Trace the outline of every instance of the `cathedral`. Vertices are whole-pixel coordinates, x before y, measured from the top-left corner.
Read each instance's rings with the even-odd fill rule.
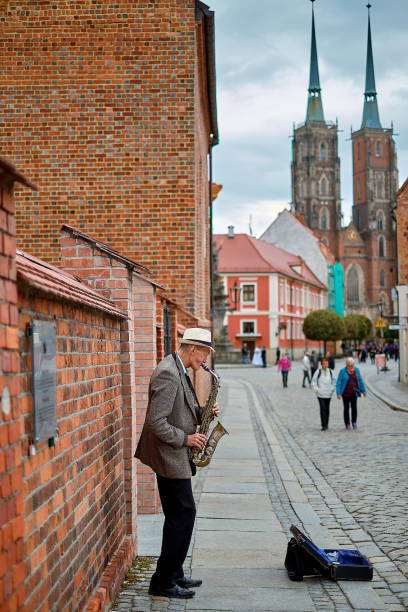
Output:
[[[342,223],[340,188],[340,160],[338,154],[338,124],[325,120],[319,75],[314,13],[312,4],[312,22],[310,72],[306,118],[305,122],[294,129],[292,141],[292,162],[291,166],[292,186],[292,212],[326,244],[343,267],[345,292],[345,313],[363,313],[375,321],[379,315],[393,314],[391,291],[396,285],[396,229],[392,211],[395,205],[398,186],[398,175],[396,151],[392,128],[383,128],[380,121],[375,80],[369,8],[368,4],[368,27],[365,92],[361,128],[352,133],[353,197],[352,220],[345,228]]]

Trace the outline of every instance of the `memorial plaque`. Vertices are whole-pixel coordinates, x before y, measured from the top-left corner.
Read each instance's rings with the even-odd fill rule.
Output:
[[[31,324],[32,347],[33,399],[34,433],[34,444],[38,443],[53,437],[57,434],[56,377],[56,324],[53,322],[35,320]]]

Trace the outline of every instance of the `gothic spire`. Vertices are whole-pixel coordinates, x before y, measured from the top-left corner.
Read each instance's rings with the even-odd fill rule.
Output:
[[[368,31],[367,48],[366,71],[366,76],[364,98],[364,103],[362,123],[361,128],[367,127],[378,128],[382,127],[380,122],[378,109],[376,88],[375,83],[374,67],[371,36],[370,13],[371,4],[367,3],[368,13]]]
[[[315,29],[313,4],[315,0],[311,0],[312,4],[312,26],[311,45],[310,68],[310,72],[308,93],[308,99],[306,121],[315,121],[324,122],[324,118],[321,94],[319,75]]]

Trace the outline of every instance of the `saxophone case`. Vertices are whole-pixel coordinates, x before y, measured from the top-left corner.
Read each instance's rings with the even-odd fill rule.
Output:
[[[364,555],[357,550],[333,549],[320,549],[305,535],[293,525],[289,528],[293,535],[288,545],[285,563],[289,578],[294,581],[302,581],[304,576],[314,576],[318,575],[334,580],[371,580],[373,576],[373,568],[371,564]]]

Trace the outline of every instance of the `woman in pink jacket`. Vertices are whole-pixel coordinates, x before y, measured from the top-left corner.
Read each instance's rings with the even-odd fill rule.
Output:
[[[288,373],[291,369],[291,364],[289,356],[289,353],[286,353],[285,356],[280,359],[278,365],[278,371],[281,371],[282,375],[282,377],[283,387],[287,387]]]

